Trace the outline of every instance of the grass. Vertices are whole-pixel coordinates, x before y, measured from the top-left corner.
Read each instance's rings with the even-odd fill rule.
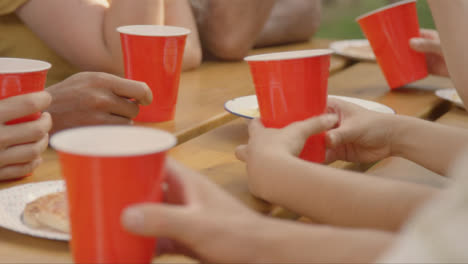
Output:
[[[323,9],[323,15],[322,24],[316,37],[332,39],[351,39],[364,38],[360,28],[355,19],[360,15],[386,5],[390,3],[386,0],[335,0],[333,4],[326,4],[328,0],[324,0]],[[418,0],[417,3],[419,20],[422,28],[435,28],[430,10],[427,4],[426,0]]]

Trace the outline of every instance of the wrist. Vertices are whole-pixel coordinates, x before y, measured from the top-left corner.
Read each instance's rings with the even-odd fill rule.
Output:
[[[408,147],[408,139],[415,139],[409,135],[412,129],[412,125],[417,119],[400,116],[392,116],[390,119],[391,121],[385,125],[390,126],[392,131],[390,136],[390,140],[391,156],[400,157],[405,158],[405,153]]]

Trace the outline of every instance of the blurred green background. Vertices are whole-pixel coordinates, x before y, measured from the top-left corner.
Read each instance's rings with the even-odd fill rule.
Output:
[[[358,16],[373,10],[398,1],[390,0],[323,0],[323,10],[322,23],[319,31],[317,34],[318,37],[332,39],[349,39],[364,38],[359,26],[355,20]],[[426,0],[418,0],[417,3],[419,20],[422,28],[435,28],[430,10]]]

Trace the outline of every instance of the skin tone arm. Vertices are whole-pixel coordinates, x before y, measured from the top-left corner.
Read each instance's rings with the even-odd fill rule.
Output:
[[[184,254],[208,263],[371,263],[388,248],[393,240],[393,235],[385,232],[356,229],[347,229],[303,224],[271,219],[249,210],[235,199],[202,176],[170,161],[168,165],[166,204],[142,204],[131,207],[124,211],[122,217],[122,224],[129,231],[140,235],[164,238],[159,240],[159,253]]]
[[[319,27],[321,18],[321,0],[296,0],[292,1],[288,0],[277,0],[270,17],[268,20],[256,42],[256,47],[275,45],[296,42],[305,41],[309,40]]]
[[[466,15],[468,12],[468,2],[463,0],[445,1],[429,0],[428,2],[431,8],[433,16],[439,31],[443,52],[445,57],[450,75],[459,94],[465,104],[468,102],[468,89],[466,88],[468,84],[468,77],[466,73],[466,63],[468,60],[468,53],[465,52],[468,44],[468,36],[459,33],[460,25],[464,25],[468,19]]]
[[[397,231],[415,210],[436,192],[429,187],[377,178],[367,175],[340,170],[317,164],[302,161],[297,157],[300,153],[305,142],[309,136],[331,128],[338,122],[337,115],[328,115],[293,124],[281,130],[264,128],[259,120],[253,121],[249,127],[250,138],[249,145],[240,147],[237,151],[237,157],[247,162],[250,190],[257,196],[273,203],[278,204],[298,213],[319,222],[338,226],[380,229],[390,231]]]
[[[142,24],[157,24],[161,23],[164,12],[161,12],[162,0],[113,0],[110,4],[105,0],[31,0],[17,10],[17,14],[28,27],[34,32],[50,47],[63,57],[82,70],[89,71],[101,71],[119,74],[123,74],[123,61],[119,34],[115,29],[121,25]],[[174,23],[175,17],[180,18],[175,24],[189,28],[193,33],[189,38],[184,65],[185,69],[196,67],[200,64],[201,53],[195,23],[191,12],[187,12],[189,3],[183,1],[167,1],[165,13],[166,21]]]
[[[207,52],[221,59],[230,60],[237,60],[242,59],[255,44],[257,37],[260,33],[269,17],[276,0],[232,0],[228,1],[224,0],[198,0],[199,8],[195,8],[201,41]]]

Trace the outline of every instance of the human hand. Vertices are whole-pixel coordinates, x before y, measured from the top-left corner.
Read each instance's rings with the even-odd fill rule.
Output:
[[[310,136],[321,133],[334,127],[338,121],[338,117],[333,114],[331,115],[325,115],[308,119],[304,121],[294,123],[282,129],[265,128],[259,119],[252,120],[249,125],[249,140],[248,145],[241,145],[236,150],[236,155],[238,159],[247,163],[248,165],[254,162],[257,157],[273,154],[283,154],[295,156],[299,156],[302,151],[307,140]]]
[[[449,74],[445,59],[442,51],[441,44],[438,32],[434,30],[422,29],[420,38],[412,38],[410,41],[410,47],[416,51],[421,52],[426,54],[426,57],[428,66],[428,70],[430,74],[446,77],[449,77]]]
[[[394,136],[395,116],[386,114],[382,114],[365,109],[353,104],[337,99],[329,98],[328,103],[328,112],[337,114],[340,120],[339,125],[334,129],[327,132],[327,157],[326,159],[328,163],[338,160],[342,160],[352,162],[360,162],[365,163],[377,161],[392,155],[392,144]]]
[[[138,104],[147,105],[151,103],[152,99],[152,93],[149,87],[145,83],[124,79],[110,74],[85,72],[76,74],[62,82],[48,88],[47,90],[53,97],[52,103],[48,110],[51,114],[54,122],[53,132],[68,128],[79,126],[106,124],[132,124],[132,118],[136,117],[139,112],[139,108]]]
[[[166,204],[142,204],[129,207],[123,212],[121,220],[124,228],[133,233],[145,236],[158,237],[158,248],[160,253],[182,254],[212,263],[253,263],[259,254],[257,250],[261,243],[256,243],[262,236],[258,234],[263,217],[248,209],[238,201],[201,175],[186,168],[173,161],[168,161],[167,166],[168,172],[166,182],[168,187],[165,198]]]
[[[52,126],[52,121],[49,113],[43,113],[38,120],[12,125],[4,125],[9,121],[43,111],[51,104],[51,96],[45,92],[40,92],[11,97],[0,101],[0,180],[10,180],[23,177],[32,172],[42,161],[40,154],[45,151],[48,145],[48,133]]]

